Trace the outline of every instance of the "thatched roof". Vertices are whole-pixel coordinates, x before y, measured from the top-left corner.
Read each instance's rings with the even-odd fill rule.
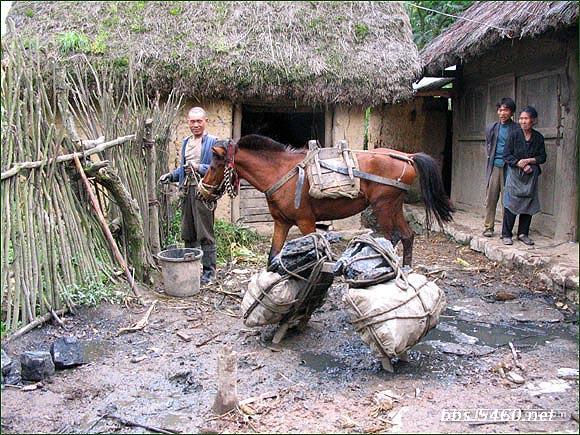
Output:
[[[463,13],[462,17],[476,22],[459,19],[421,51],[421,58],[425,67],[425,73],[433,75],[438,74],[446,67],[463,62],[467,62],[491,48],[502,40],[508,38],[533,38],[551,31],[556,31],[578,25],[579,3],[575,1],[520,1],[502,2],[480,1],[473,5]]]
[[[133,54],[152,84],[167,93],[174,86],[187,95],[196,97],[223,98],[235,101],[254,99],[275,101],[282,99],[312,104],[334,103],[371,104],[400,101],[412,96],[412,83],[420,72],[420,63],[417,50],[413,42],[408,16],[400,3],[379,2],[138,2],[15,2],[9,14],[22,38],[40,37],[40,46],[50,54],[58,54],[62,51],[66,31],[87,36],[82,49],[90,59],[100,64],[113,64],[122,68]],[[63,56],[70,59],[73,51]]]

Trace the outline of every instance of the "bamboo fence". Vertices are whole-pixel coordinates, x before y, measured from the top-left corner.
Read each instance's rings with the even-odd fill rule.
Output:
[[[92,282],[119,281],[118,265],[80,183],[69,153],[76,153],[84,162],[109,160],[109,168],[115,171],[138,206],[142,221],[147,267],[152,265],[150,248],[149,213],[151,198],[147,197],[146,177],[148,168],[143,143],[145,119],[152,119],[152,137],[158,150],[157,170],[166,167],[169,136],[180,102],[172,93],[162,105],[159,98],[149,98],[140,79],[131,74],[127,77],[119,77],[108,71],[95,71],[90,68],[70,68],[67,73],[57,59],[45,59],[41,53],[28,52],[15,38],[9,47],[3,49],[1,90],[2,131],[0,196],[2,217],[0,225],[1,235],[0,284],[3,328],[8,331],[46,319],[48,315],[58,319],[57,314],[75,307],[67,295],[70,287],[87,288]],[[92,184],[110,223],[121,214],[110,194],[100,185]],[[100,139],[100,145],[88,151],[80,139]],[[116,241],[127,259],[127,242],[121,237]]]

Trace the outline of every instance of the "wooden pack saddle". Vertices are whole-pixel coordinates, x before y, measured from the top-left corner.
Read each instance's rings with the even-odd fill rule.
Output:
[[[321,148],[316,140],[310,140],[308,144],[309,146],[309,154],[307,160],[306,171],[310,187],[309,192],[310,196],[318,199],[346,197],[351,199],[359,196],[360,190],[360,178],[354,175],[359,169],[358,161],[355,154],[348,148],[348,144],[345,140],[338,141],[334,148]]]

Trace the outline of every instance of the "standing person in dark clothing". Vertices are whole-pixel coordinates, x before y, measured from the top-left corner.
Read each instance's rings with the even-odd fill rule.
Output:
[[[206,132],[207,121],[207,114],[201,107],[193,107],[188,114],[188,124],[192,135],[185,138],[182,144],[180,166],[173,171],[161,176],[159,183],[179,182],[179,187],[183,194],[182,211],[182,237],[186,248],[201,248],[203,252],[202,262],[203,268],[201,279],[201,284],[211,283],[215,277],[216,269],[216,250],[214,232],[214,211],[209,209],[204,203],[196,198],[194,181],[196,174],[204,175],[211,164],[212,152],[212,147],[218,139]]]
[[[541,173],[540,165],[546,162],[546,153],[543,135],[532,128],[537,122],[538,113],[534,107],[526,106],[520,114],[519,121],[521,129],[510,134],[505,146],[504,157],[507,167],[507,172],[503,203],[504,207],[504,215],[502,229],[502,239],[504,244],[509,245],[513,244],[512,237],[512,232],[517,215],[519,215],[518,234],[518,240],[527,245],[533,245],[534,241],[529,236],[529,232],[532,216],[540,211],[538,188],[538,178]]]
[[[486,194],[486,214],[483,235],[487,237],[493,237],[497,203],[503,190],[505,175],[503,155],[506,140],[510,133],[519,129],[517,123],[513,122],[512,117],[514,115],[516,108],[515,102],[511,98],[507,97],[502,99],[496,105],[498,117],[498,121],[487,126],[485,131],[487,160],[486,171],[486,181],[487,185]]]

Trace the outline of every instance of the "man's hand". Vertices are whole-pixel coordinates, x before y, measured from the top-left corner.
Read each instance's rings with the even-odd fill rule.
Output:
[[[185,171],[187,174],[191,174],[194,170],[195,171],[197,172],[199,168],[199,165],[192,163],[188,163],[185,167]]]
[[[529,165],[526,165],[523,169],[523,171],[527,174],[531,174],[529,173],[533,172],[532,166],[528,164]]]
[[[164,174],[159,178],[158,182],[162,184],[166,184],[171,182],[171,173],[167,173],[165,174]]]

